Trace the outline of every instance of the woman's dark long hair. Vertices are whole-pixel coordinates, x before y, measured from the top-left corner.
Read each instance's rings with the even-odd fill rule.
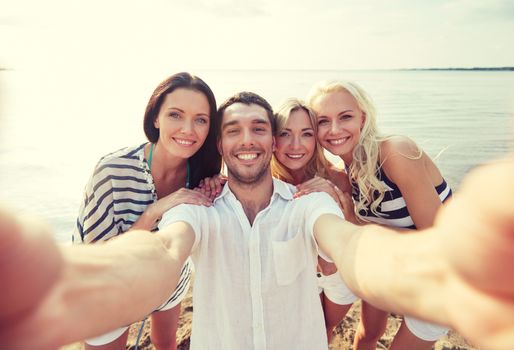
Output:
[[[221,167],[221,156],[218,152],[216,142],[217,142],[215,120],[217,109],[215,97],[209,86],[200,78],[185,72],[181,72],[171,76],[159,84],[152,94],[147,105],[144,117],[144,131],[148,140],[153,143],[157,142],[159,135],[159,129],[155,128],[154,124],[166,95],[179,88],[183,88],[193,90],[204,94],[208,101],[210,109],[209,113],[210,123],[208,134],[206,140],[197,152],[193,156],[189,158],[190,172],[190,188],[198,187],[200,180],[220,173]]]

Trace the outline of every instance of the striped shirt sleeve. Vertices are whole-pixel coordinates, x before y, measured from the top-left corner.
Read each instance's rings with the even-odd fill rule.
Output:
[[[73,239],[74,243],[93,243],[106,240],[115,236],[119,233],[114,212],[114,203],[112,178],[106,168],[99,163],[86,186],[83,200],[80,207],[76,225],[76,232]]]

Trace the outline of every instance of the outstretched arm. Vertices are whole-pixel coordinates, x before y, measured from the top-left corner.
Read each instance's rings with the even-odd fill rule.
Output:
[[[145,231],[129,232],[101,245],[57,247],[47,232],[43,232],[40,225],[30,226],[3,210],[0,214],[0,274],[3,292],[0,316],[0,343],[7,348],[15,350],[28,348],[53,349],[61,345],[96,335],[122,325],[131,323],[145,316],[164,301],[176,286],[182,265],[188,256],[194,241],[194,233],[189,225],[181,222],[173,224],[156,234]]]
[[[514,342],[514,229],[514,182],[514,158],[482,167],[465,180],[458,195],[438,213],[434,227],[420,232],[415,235],[400,235],[389,229],[372,225],[357,227],[329,215],[321,216],[315,224],[315,235],[319,245],[335,262],[346,283],[358,295],[380,308],[411,315],[453,327],[476,345],[494,349],[508,349]]]
[[[440,286],[440,273],[443,268],[437,247],[438,243],[433,241],[430,236],[424,234],[410,235],[402,235],[395,231],[381,226],[375,225],[356,226],[350,223],[343,221],[335,215],[323,215],[317,221],[314,228],[316,238],[320,247],[336,264],[345,282],[354,293],[380,309],[427,318],[426,313],[433,309],[440,309],[441,303],[440,294],[428,291],[437,291]],[[440,323],[448,323],[439,315],[433,315],[430,320]]]

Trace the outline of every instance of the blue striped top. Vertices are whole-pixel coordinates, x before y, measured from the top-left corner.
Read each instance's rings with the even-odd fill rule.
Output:
[[[359,213],[362,216],[368,221],[388,226],[413,229],[417,229],[411,217],[404,199],[398,186],[388,178],[382,168],[378,166],[377,176],[386,190],[384,198],[377,208],[377,212],[381,215],[379,216],[373,214],[369,205],[367,210],[361,209]],[[442,183],[435,187],[441,201],[444,202],[452,196],[452,191],[444,179]],[[351,180],[352,190],[352,196],[355,201],[359,201],[360,192],[356,183]]]
[[[84,198],[81,204],[72,240],[76,243],[92,243],[109,239],[129,230],[130,228],[144,212],[147,206],[153,203],[157,200],[155,185],[144,156],[144,144],[138,146],[125,148],[102,157],[96,166],[94,172],[86,186]]]
[[[81,204],[75,230],[72,239],[73,243],[93,243],[106,240],[128,231],[149,205],[157,201],[157,196],[154,182],[144,155],[144,148],[147,143],[134,147],[124,148],[101,158],[85,188],[84,200]],[[192,264],[189,258],[182,268],[179,281],[176,288],[166,302],[160,306],[157,310],[171,306],[182,300],[189,287],[189,283],[192,272]],[[157,232],[157,222],[152,230]]]

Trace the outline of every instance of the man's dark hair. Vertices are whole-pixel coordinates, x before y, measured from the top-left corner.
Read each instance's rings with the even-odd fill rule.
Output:
[[[226,109],[230,106],[236,103],[242,103],[248,105],[255,104],[264,108],[265,109],[272,128],[272,134],[275,135],[276,131],[276,119],[271,106],[264,98],[252,92],[241,92],[234,95],[221,104],[218,110],[216,118],[216,128],[218,136],[218,140],[221,136],[221,127],[222,123],[223,115]]]

